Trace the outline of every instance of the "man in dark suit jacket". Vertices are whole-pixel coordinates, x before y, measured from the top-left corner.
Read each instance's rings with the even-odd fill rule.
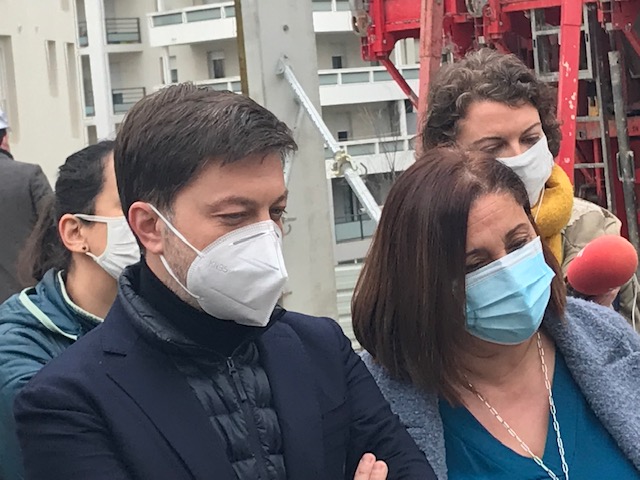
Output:
[[[3,113],[0,109],[0,303],[21,289],[21,283],[18,278],[17,265],[19,254],[23,247],[36,222],[38,213],[44,200],[52,193],[51,187],[40,166],[32,164],[15,161],[9,151],[8,136],[7,130],[9,126]]]
[[[296,147],[288,128],[271,113],[248,98],[228,92],[214,92],[187,85],[171,86],[139,102],[129,113],[116,139],[115,157],[116,175],[123,209],[145,253],[143,262],[126,270],[120,280],[118,297],[105,322],[44,368],[19,395],[15,409],[27,480],[130,480],[134,479],[167,480],[327,480],[342,479],[375,480],[390,479],[436,479],[430,466],[384,400],[370,374],[334,321],[287,312],[276,305],[287,277],[281,251],[282,219],[287,199],[282,168],[282,159]]]

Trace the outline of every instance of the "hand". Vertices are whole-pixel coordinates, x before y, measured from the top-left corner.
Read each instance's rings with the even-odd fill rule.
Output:
[[[606,307],[612,308],[612,305],[619,292],[620,288],[615,288],[605,293],[592,297],[591,301]]]
[[[370,453],[364,454],[359,463],[353,480],[387,480],[388,468],[385,462],[377,460],[375,456]]]

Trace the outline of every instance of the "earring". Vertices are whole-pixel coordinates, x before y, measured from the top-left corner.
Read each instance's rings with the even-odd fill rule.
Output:
[[[83,244],[82,249],[85,253],[86,252],[88,248],[85,244],[84,246]]]

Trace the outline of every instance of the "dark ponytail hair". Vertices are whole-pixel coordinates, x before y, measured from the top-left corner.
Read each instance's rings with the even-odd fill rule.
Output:
[[[78,213],[93,214],[95,209],[95,199],[102,192],[105,178],[104,169],[106,156],[113,151],[114,141],[106,140],[87,147],[69,156],[59,170],[55,186],[55,193],[42,208],[35,226],[20,256],[19,267],[21,281],[27,286],[33,284],[33,280],[40,281],[49,269],[68,270],[71,260],[71,252],[65,248],[58,233],[58,224],[62,216],[68,213],[73,214]]]

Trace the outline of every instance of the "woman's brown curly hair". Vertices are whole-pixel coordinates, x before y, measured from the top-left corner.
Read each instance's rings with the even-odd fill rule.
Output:
[[[430,87],[426,117],[421,133],[423,150],[444,145],[455,145],[458,132],[458,125],[460,120],[465,118],[470,104],[478,100],[491,100],[514,106],[527,102],[537,108],[540,116],[543,130],[548,140],[549,148],[555,157],[558,153],[561,139],[561,134],[556,114],[556,96],[553,88],[536,78],[535,73],[514,55],[500,53],[486,48],[471,53],[459,62],[443,67],[441,71]]]

